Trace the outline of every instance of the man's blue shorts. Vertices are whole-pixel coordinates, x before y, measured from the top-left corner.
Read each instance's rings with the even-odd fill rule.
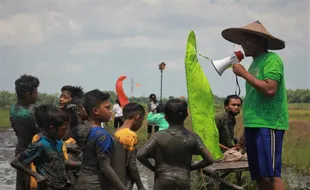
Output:
[[[251,176],[252,180],[258,180],[262,178],[269,177],[281,177],[282,159],[282,149],[283,139],[285,131],[283,130],[277,130],[266,128],[249,128],[245,127],[245,131],[244,134],[248,160],[249,165],[249,169]]]

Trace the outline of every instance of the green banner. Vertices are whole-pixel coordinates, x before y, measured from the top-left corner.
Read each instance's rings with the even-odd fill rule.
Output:
[[[196,52],[196,41],[195,34],[192,30],[189,34],[186,49],[185,65],[188,97],[190,115],[192,119],[192,127],[193,131],[201,137],[204,143],[213,156],[214,159],[216,160],[222,157],[222,153],[219,146],[219,137],[217,128],[214,120],[215,114],[214,98],[212,92],[210,85],[199,63]]]

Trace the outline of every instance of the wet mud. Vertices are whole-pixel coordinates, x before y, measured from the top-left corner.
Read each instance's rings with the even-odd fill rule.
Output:
[[[14,158],[14,154],[15,146],[17,142],[16,136],[12,130],[8,130],[4,131],[0,131],[0,190],[14,190],[15,188],[15,180],[16,174],[15,169],[10,166],[10,161]],[[146,189],[152,189],[154,180],[153,181],[153,176],[152,172],[143,166],[137,161],[138,167],[143,184]],[[134,186],[133,190],[137,190],[136,186]]]
[[[15,169],[10,166],[9,162],[13,159],[14,155],[15,146],[17,142],[16,136],[12,130],[8,130],[0,132],[0,190],[15,190]],[[286,188],[289,190],[310,190],[310,175],[304,176],[306,175],[301,175],[297,173],[294,173],[292,169],[288,168],[283,168],[283,177],[286,182],[290,185]],[[137,160],[138,167],[143,184],[146,189],[151,190],[153,189],[154,177],[153,173],[149,170],[143,166]],[[134,188],[136,190],[138,189],[135,186]]]

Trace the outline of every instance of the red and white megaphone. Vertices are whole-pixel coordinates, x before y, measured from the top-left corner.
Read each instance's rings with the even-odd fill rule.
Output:
[[[238,52],[234,52],[234,54],[232,56],[224,58],[220,60],[211,61],[215,69],[218,73],[221,76],[223,72],[233,64],[235,64],[241,61],[244,57],[243,53],[240,51],[236,51]]]

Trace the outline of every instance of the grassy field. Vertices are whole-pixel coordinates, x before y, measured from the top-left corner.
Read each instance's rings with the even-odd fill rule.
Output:
[[[8,127],[10,127],[9,114],[9,110],[0,110],[0,129],[10,128]]]
[[[310,149],[310,104],[289,104],[290,122],[290,129],[286,132],[284,140],[283,155],[283,165],[286,166],[293,167],[298,172],[306,174],[310,174],[310,153],[309,155]],[[8,110],[0,110],[0,129],[8,128],[10,126],[9,119],[9,115]],[[147,134],[146,133],[146,122],[138,132],[138,135],[140,140],[140,144],[144,144],[142,143],[145,142]],[[241,136],[243,129],[243,125],[242,121],[241,116],[237,116],[237,122],[236,133],[237,137]],[[186,127],[191,130],[191,121],[189,117],[186,121]],[[108,124],[110,132],[113,132],[112,122]]]

